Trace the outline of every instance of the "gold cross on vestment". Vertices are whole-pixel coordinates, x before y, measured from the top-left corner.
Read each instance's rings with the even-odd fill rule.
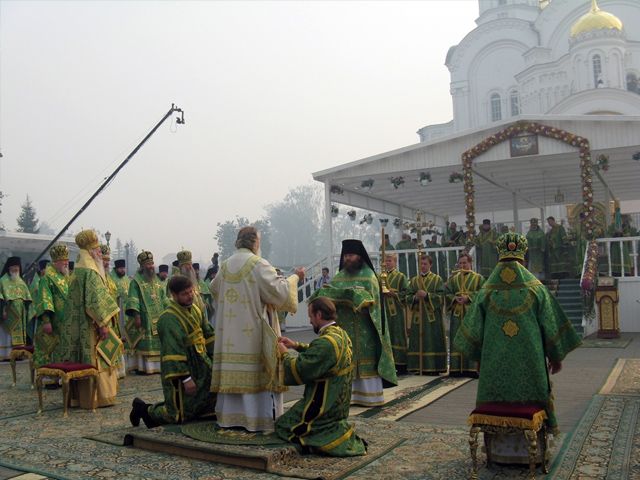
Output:
[[[229,338],[223,345],[224,346],[226,351],[230,351],[234,346],[234,345]]]
[[[227,318],[232,319],[236,318],[237,316],[238,315],[234,313],[232,309],[229,309],[229,310],[226,315]]]
[[[250,326],[246,326],[242,331],[248,337],[252,336],[252,333],[254,329],[249,327]]]

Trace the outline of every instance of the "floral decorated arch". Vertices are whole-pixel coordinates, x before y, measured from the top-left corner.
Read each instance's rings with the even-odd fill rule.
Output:
[[[523,121],[510,126],[490,136],[462,154],[462,161],[463,167],[467,237],[469,243],[474,242],[476,222],[475,217],[475,194],[472,167],[475,159],[495,146],[523,134],[534,134],[555,139],[577,148],[579,153],[582,185],[582,205],[585,213],[582,218],[582,230],[589,240],[593,240],[595,232],[594,227],[594,218],[595,212],[593,204],[593,167],[589,140],[561,129],[533,122]]]

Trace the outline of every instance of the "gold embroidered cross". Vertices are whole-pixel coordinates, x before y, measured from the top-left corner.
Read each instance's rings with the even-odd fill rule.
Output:
[[[511,338],[512,338],[517,335],[519,331],[519,327],[518,326],[513,320],[509,319],[503,325],[502,329],[505,334]]]
[[[254,329],[249,327],[250,326],[246,326],[242,331],[247,337],[251,337]]]
[[[234,345],[229,338],[224,344],[226,351],[230,351],[234,346]]]
[[[231,309],[227,312],[226,316],[227,318],[232,319],[233,319],[237,317],[237,314],[234,313],[232,309]]]

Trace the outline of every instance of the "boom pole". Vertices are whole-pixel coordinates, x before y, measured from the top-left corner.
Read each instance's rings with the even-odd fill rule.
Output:
[[[176,119],[176,124],[184,124],[184,111],[173,104],[167,112],[162,118],[149,132],[131,152],[105,180],[93,194],[73,216],[68,222],[51,241],[29,266],[25,271],[25,275],[29,273],[38,262],[69,228],[73,223],[108,185],[131,159],[166,120],[174,113],[179,113],[180,116]]]

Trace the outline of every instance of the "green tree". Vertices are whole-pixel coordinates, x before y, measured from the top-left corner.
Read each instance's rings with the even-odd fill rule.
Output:
[[[38,220],[36,217],[36,211],[32,204],[31,200],[27,194],[25,203],[22,204],[21,209],[22,209],[20,215],[17,220],[18,227],[17,230],[18,232],[29,233],[38,233]]]

